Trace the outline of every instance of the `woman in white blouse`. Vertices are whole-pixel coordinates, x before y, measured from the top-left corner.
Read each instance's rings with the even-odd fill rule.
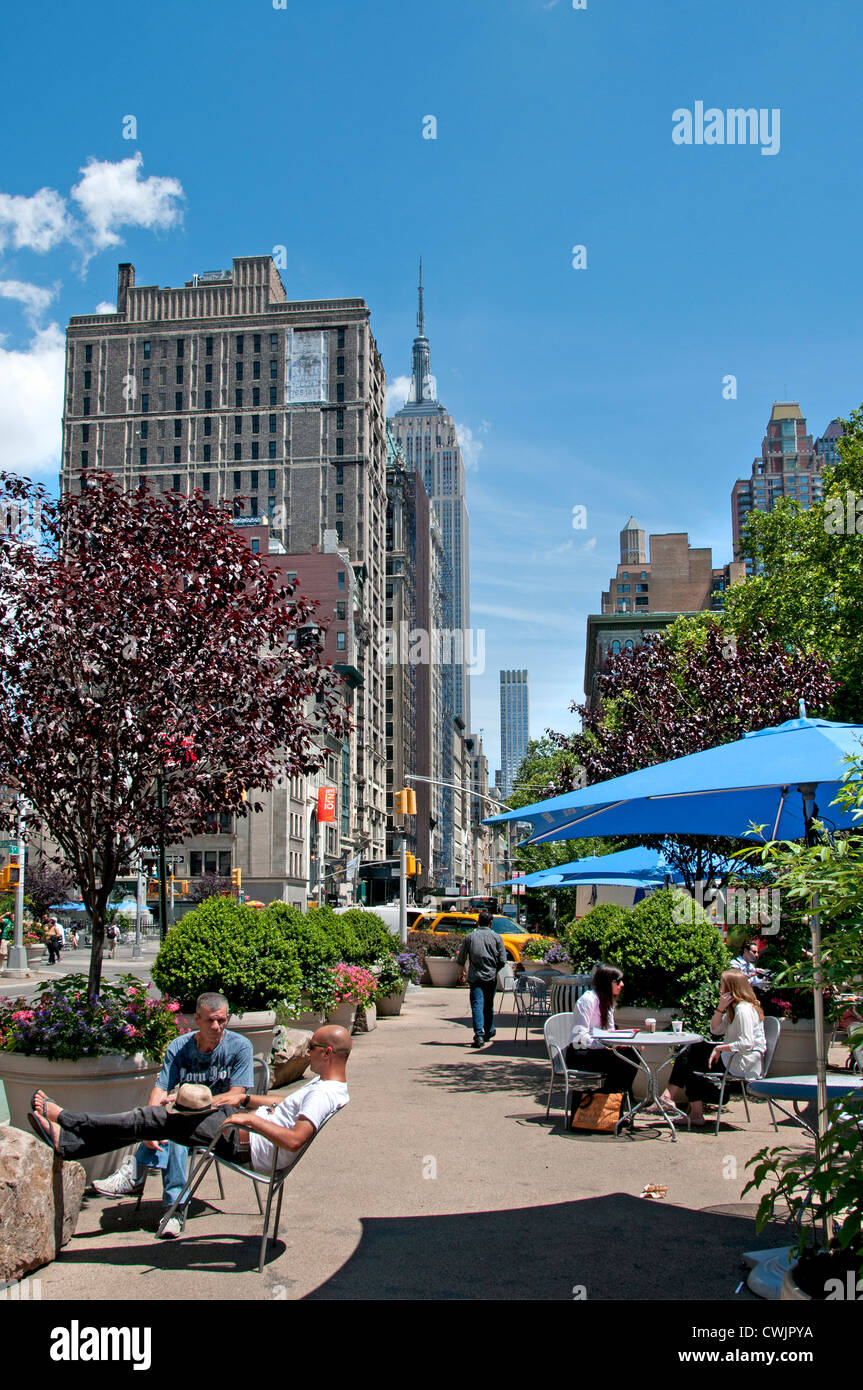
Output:
[[[604,1092],[612,1093],[629,1091],[638,1065],[635,1061],[630,1062],[612,1052],[593,1036],[596,1030],[614,1029],[614,1005],[623,988],[623,972],[615,966],[600,965],[595,968],[590,989],[580,996],[574,1006],[571,1039],[566,1055],[566,1065],[572,1069],[605,1073]],[[618,1054],[632,1050],[617,1048]]]
[[[703,1102],[717,1096],[716,1087],[697,1073],[730,1067],[733,1075],[749,1080],[761,1076],[766,1046],[762,1009],[749,981],[743,972],[731,970],[721,976],[719,1001],[710,1026],[711,1034],[724,1040],[714,1044],[703,1042],[687,1048],[678,1058],[671,1073],[668,1088],[660,1099],[671,1104],[688,1097],[690,1122],[696,1125],[704,1124]]]

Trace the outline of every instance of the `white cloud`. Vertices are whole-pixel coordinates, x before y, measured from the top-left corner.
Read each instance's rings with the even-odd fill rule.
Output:
[[[477,616],[501,618],[514,623],[524,623],[534,626],[544,626],[560,631],[571,631],[573,626],[573,614],[568,610],[556,613],[552,610],[522,609],[497,605],[476,603],[471,602],[471,619]]]
[[[481,436],[487,434],[491,427],[489,421],[483,420],[475,433],[468,425],[456,423],[456,430],[466,470],[471,471],[477,471],[479,467],[479,459],[484,447]]]
[[[23,196],[0,193],[0,250],[10,243],[16,249],[24,248],[40,252],[47,252],[70,235],[71,225],[67,213],[65,200],[55,190],[44,187],[31,196]]]
[[[81,207],[92,234],[95,249],[100,250],[118,244],[123,240],[116,229],[123,225],[163,230],[179,224],[183,215],[178,201],[184,197],[181,183],[175,178],[153,176],[143,179],[139,177],[143,162],[143,156],[138,152],[127,159],[115,162],[91,159],[81,172],[84,178],[71,189],[71,195]]]
[[[34,335],[27,351],[7,350],[0,340],[0,468],[29,476],[59,472],[65,345],[63,332],[55,322]]]
[[[98,314],[112,314],[116,313],[116,305],[106,301],[101,301],[95,308],[94,312]]]
[[[583,552],[591,552],[596,548],[598,541],[598,537],[594,536],[587,540],[582,548]]]
[[[29,320],[33,323],[40,318],[57,293],[58,286],[47,288],[24,282],[12,280],[0,281],[0,297],[20,302]]]
[[[388,417],[393,415],[404,406],[410,389],[411,379],[407,376],[402,375],[394,378],[387,384],[386,399],[386,412]]]

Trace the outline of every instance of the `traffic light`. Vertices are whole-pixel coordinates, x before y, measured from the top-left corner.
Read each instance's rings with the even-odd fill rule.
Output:
[[[158,895],[159,891],[159,880],[154,878],[148,879],[147,892],[148,896]]]
[[[418,877],[422,874],[422,864],[420,860],[416,860],[415,869],[415,876]]]
[[[179,890],[181,896],[187,896],[189,889],[189,880],[180,880],[179,883]]]
[[[413,788],[406,788],[396,792],[394,799],[394,813],[400,815],[416,815],[417,811],[416,794]]]
[[[0,886],[4,890],[13,889],[17,887],[20,881],[20,864],[16,861],[12,861],[0,871]]]
[[[239,890],[242,888],[242,874],[240,866],[231,870],[231,881],[233,887]]]
[[[406,852],[406,868],[405,872],[407,877],[412,877],[416,874],[417,868],[417,862],[414,855],[410,852]]]

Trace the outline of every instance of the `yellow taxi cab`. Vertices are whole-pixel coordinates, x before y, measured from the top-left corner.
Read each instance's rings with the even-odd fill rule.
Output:
[[[476,929],[478,925],[478,913],[454,912],[430,912],[416,919],[412,925],[412,930],[440,933],[466,934]],[[520,962],[522,950],[529,940],[537,939],[538,934],[531,933],[508,917],[501,914],[492,914],[491,930],[501,936],[509,960],[514,963]]]

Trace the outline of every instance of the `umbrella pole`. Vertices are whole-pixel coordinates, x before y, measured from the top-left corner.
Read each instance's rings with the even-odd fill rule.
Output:
[[[816,1158],[819,1163],[824,1156],[824,1141],[828,1124],[827,1107],[826,1062],[824,1031],[823,981],[821,963],[821,932],[818,894],[814,893],[811,902],[810,926],[812,949],[814,984],[814,1012],[818,1122],[817,1127]],[[833,1217],[825,1215],[825,1238],[829,1242],[833,1234]]]

